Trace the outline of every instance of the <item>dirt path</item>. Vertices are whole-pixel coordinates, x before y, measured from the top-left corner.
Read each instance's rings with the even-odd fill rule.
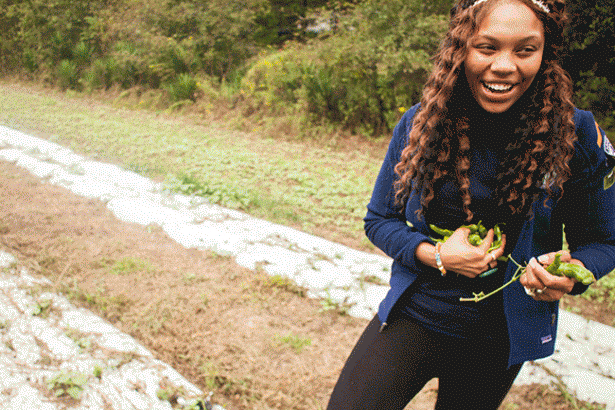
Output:
[[[26,172],[10,164],[0,162],[0,240],[2,245],[25,261],[32,270],[51,279],[57,289],[103,316],[123,331],[132,335],[203,390],[214,391],[219,402],[229,409],[320,409],[325,407],[328,396],[344,361],[366,322],[331,311],[323,311],[320,302],[304,297],[304,291],[291,283],[238,267],[230,259],[207,252],[186,249],[171,240],[159,229],[120,222],[99,202],[78,197],[61,188],[42,183]],[[574,409],[573,405],[556,390],[541,386],[514,387],[502,409]],[[434,380],[408,408],[418,410],[432,409],[437,384]]]

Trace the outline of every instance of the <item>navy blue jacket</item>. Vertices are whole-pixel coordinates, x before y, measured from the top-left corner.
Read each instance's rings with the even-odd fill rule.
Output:
[[[564,225],[567,240],[572,257],[578,259],[599,278],[609,273],[615,266],[615,187],[604,190],[604,177],[613,170],[612,160],[604,151],[610,145],[603,132],[599,131],[591,113],[576,109],[574,119],[578,139],[575,143],[575,152],[570,162],[571,178],[565,183],[562,197],[556,201],[549,199],[545,208],[546,190],[533,206],[534,217],[525,221],[515,247],[511,253],[513,259],[522,264],[537,256],[562,249],[562,234]],[[429,230],[424,218],[418,219],[415,210],[419,208],[419,197],[415,194],[407,203],[404,213],[395,202],[394,182],[397,178],[394,169],[406,144],[414,116],[418,108],[418,103],[404,115],[396,127],[383,164],[379,173],[365,219],[365,231],[371,241],[393,259],[389,292],[380,305],[378,315],[381,322],[385,323],[391,310],[402,294],[419,275],[439,275],[438,271],[419,262],[415,257],[416,247],[423,242],[434,243],[428,238]],[[558,302],[540,302],[528,297],[518,281],[504,289],[503,297],[510,342],[509,365],[549,356],[554,352],[558,312]],[[505,274],[505,282],[511,278],[517,266],[509,262]],[[588,287],[577,283],[571,293],[580,294]]]

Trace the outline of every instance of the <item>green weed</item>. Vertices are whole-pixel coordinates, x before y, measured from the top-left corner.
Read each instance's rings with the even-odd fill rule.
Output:
[[[302,338],[297,336],[290,333],[285,336],[276,335],[275,339],[278,343],[287,345],[290,347],[298,354],[306,347],[312,345],[312,340],[308,338]]]
[[[65,332],[66,336],[73,340],[75,343],[82,351],[90,349],[92,347],[92,343],[90,339],[88,339],[86,334],[74,329],[69,329]]]
[[[87,376],[81,373],[71,372],[62,372],[50,378],[47,382],[47,387],[57,397],[67,395],[78,401],[84,388],[84,386],[87,382]]]
[[[177,405],[179,398],[185,396],[185,390],[182,388],[169,385],[165,388],[159,389],[156,394],[158,399],[163,401],[167,401],[173,406]]]
[[[613,271],[588,288],[588,290],[581,295],[585,299],[601,304],[606,304],[610,309],[615,309],[615,271]]]
[[[140,272],[144,272],[146,273],[151,272],[154,270],[151,264],[147,261],[137,258],[129,257],[125,257],[120,260],[115,262],[111,268],[110,273],[115,275],[130,274]]]
[[[122,295],[110,297],[104,289],[100,288],[94,293],[86,292],[80,289],[77,284],[77,283],[73,282],[69,285],[64,285],[60,287],[60,291],[66,295],[70,299],[85,303],[89,306],[99,309],[108,317],[113,317],[119,315],[132,303],[129,299]]]
[[[47,318],[49,315],[53,302],[52,300],[48,299],[45,299],[38,301],[35,305],[31,315],[35,316],[39,316],[43,318]]]
[[[303,297],[306,295],[306,289],[301,287],[297,285],[291,280],[287,278],[280,275],[273,275],[268,277],[265,283],[265,286],[272,288],[280,289],[293,294]]]
[[[323,312],[334,311],[343,316],[348,315],[349,310],[352,308],[353,304],[347,303],[347,297],[344,302],[340,303],[333,300],[331,296],[327,292],[327,296],[319,301],[321,306],[318,312]]]

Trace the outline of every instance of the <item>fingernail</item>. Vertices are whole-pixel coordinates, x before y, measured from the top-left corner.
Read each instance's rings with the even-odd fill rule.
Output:
[[[548,261],[548,257],[545,255],[540,255],[538,258],[538,260],[539,262],[544,264],[545,263]]]

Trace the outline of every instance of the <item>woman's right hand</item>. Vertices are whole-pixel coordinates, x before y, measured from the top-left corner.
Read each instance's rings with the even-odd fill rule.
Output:
[[[473,278],[497,266],[497,258],[503,256],[505,244],[505,235],[502,236],[502,242],[500,247],[490,252],[488,251],[492,244],[494,239],[494,230],[490,229],[480,245],[476,246],[472,245],[468,239],[470,231],[467,227],[460,227],[441,245],[440,254],[443,266],[447,271],[457,273],[468,277]]]

